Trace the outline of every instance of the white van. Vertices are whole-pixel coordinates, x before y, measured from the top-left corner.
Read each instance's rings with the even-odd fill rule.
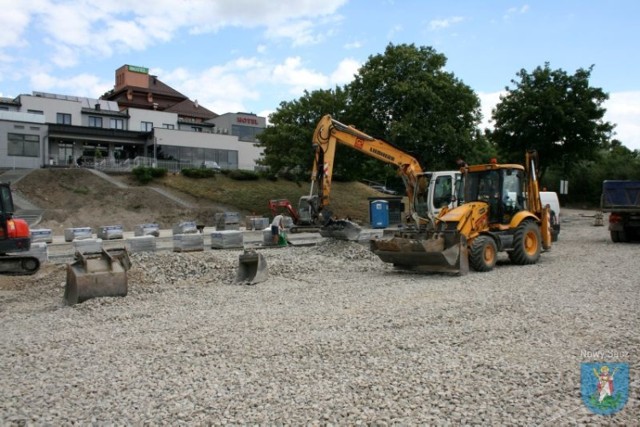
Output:
[[[551,211],[552,237],[552,241],[557,241],[560,230],[560,223],[561,213],[559,200],[556,192],[542,191],[541,190],[540,195],[542,206],[550,205]]]

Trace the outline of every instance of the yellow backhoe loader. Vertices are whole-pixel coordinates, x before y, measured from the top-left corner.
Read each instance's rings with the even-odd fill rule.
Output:
[[[506,251],[512,263],[522,265],[537,263],[542,250],[550,249],[552,243],[549,205],[542,207],[538,183],[537,156],[536,151],[527,151],[525,166],[514,164],[499,164],[494,161],[488,164],[463,167],[464,203],[456,208],[442,210],[436,219],[433,230],[420,225],[395,234],[392,238],[376,239],[370,241],[371,250],[386,262],[392,263],[398,268],[429,272],[450,272],[466,274],[470,265],[475,271],[491,271],[495,266],[498,252]]]

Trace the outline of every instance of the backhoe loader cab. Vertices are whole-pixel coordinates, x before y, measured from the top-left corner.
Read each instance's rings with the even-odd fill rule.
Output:
[[[489,204],[489,224],[509,224],[515,213],[525,210],[524,181],[524,170],[522,166],[516,165],[503,165],[503,166],[489,169],[485,167],[470,169],[465,176],[464,200],[468,202],[480,201]]]

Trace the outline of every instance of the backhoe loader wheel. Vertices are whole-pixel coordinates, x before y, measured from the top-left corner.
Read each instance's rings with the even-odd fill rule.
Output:
[[[525,221],[519,225],[514,234],[513,246],[513,250],[508,253],[508,255],[512,263],[520,265],[535,264],[539,259],[541,251],[541,234],[539,226],[534,221]]]
[[[489,236],[481,235],[474,240],[471,246],[470,253],[470,265],[475,271],[484,272],[490,271],[495,267],[497,256],[497,247],[495,241]]]

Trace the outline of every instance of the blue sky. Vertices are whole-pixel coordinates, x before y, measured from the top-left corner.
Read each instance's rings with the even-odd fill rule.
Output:
[[[123,64],[145,66],[161,80],[218,114],[241,111],[267,115],[283,102],[299,98],[305,90],[326,89],[348,83],[369,56],[382,53],[388,44],[412,43],[418,46],[431,46],[448,58],[447,69],[481,96],[486,126],[498,97],[520,69],[531,70],[549,61],[551,68],[571,72],[594,65],[591,83],[610,94],[606,119],[616,124],[616,137],[631,149],[640,149],[640,57],[639,53],[640,2],[630,0],[580,1],[374,0],[288,0],[278,1],[242,0],[108,0],[0,0],[0,28],[0,96],[10,97],[40,91],[96,98],[113,87],[115,70]]]

